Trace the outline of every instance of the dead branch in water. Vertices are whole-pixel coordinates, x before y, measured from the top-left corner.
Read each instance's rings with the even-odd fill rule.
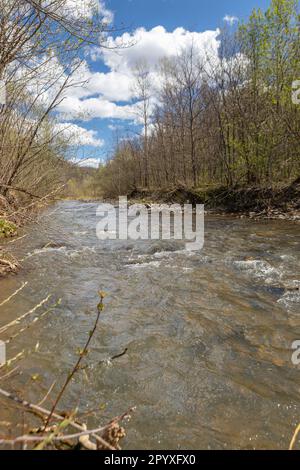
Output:
[[[19,368],[19,366],[17,366],[6,374],[0,377],[1,382],[2,381],[12,376]]]
[[[14,239],[8,242],[8,244],[13,244],[27,237],[28,235],[29,234],[24,234],[24,235]]]
[[[35,434],[44,434],[42,435],[21,436],[13,439],[8,438],[0,440],[0,445],[9,444],[14,444],[20,442],[40,442],[49,441],[47,444],[57,441],[64,441],[84,436],[89,436],[95,439],[97,443],[97,450],[101,449],[114,450],[118,449],[118,442],[120,438],[124,437],[124,432],[118,423],[130,418],[134,408],[130,409],[122,415],[116,417],[106,425],[93,430],[87,431],[86,426],[78,422],[74,419],[65,416],[56,412],[52,412],[40,406],[33,404],[21,399],[17,396],[10,393],[0,388],[0,395],[10,400],[26,409],[35,413],[38,417],[47,419],[50,417],[61,423],[67,423],[66,428],[69,426],[81,432],[67,436],[60,436],[53,435],[53,429],[54,429],[60,426],[57,424],[45,430],[43,429],[45,428],[36,430]],[[103,438],[104,435],[116,440],[116,446],[112,445]],[[60,432],[63,432],[63,428],[59,428]],[[103,436],[99,436],[99,432],[103,434]],[[50,436],[46,435],[50,432]]]

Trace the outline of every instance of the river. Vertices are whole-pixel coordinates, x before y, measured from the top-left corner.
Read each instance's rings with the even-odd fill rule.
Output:
[[[87,359],[90,368],[77,374],[60,405],[60,409],[76,408],[93,423],[104,422],[134,406],[138,407],[132,420],[126,427],[127,436],[123,444],[124,449],[286,449],[296,426],[300,421],[300,366],[292,363],[292,343],[300,338],[300,292],[293,289],[300,285],[300,255],[299,224],[285,221],[255,221],[213,216],[206,216],[205,244],[203,250],[196,252],[187,251],[184,243],[173,241],[99,241],[96,236],[96,203],[67,201],[50,208],[34,223],[26,228],[27,236],[9,245],[12,254],[23,260],[21,272],[0,281],[0,303],[24,282],[28,283],[22,291],[0,309],[0,327],[33,307],[48,295],[52,296],[47,306],[61,298],[61,303],[7,346],[8,359],[24,350],[24,358],[20,361],[21,375],[8,379],[2,386],[36,403],[43,397],[53,381],[62,382],[78,356],[78,349],[83,346],[95,319],[99,289],[106,292],[105,309]],[[2,399],[0,419],[15,419],[13,410]],[[126,354],[112,362],[108,359],[126,349]],[[38,316],[46,310],[43,306],[36,312]]]

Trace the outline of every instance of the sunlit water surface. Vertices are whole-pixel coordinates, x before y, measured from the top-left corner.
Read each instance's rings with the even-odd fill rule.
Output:
[[[208,216],[206,220],[205,246],[201,252],[188,252],[184,243],[176,241],[99,241],[96,236],[96,203],[71,202],[58,203],[44,214],[38,223],[29,228],[27,237],[9,245],[14,255],[23,260],[20,275],[0,280],[0,303],[24,282],[29,283],[13,300],[0,308],[0,327],[29,310],[48,295],[53,295],[47,306],[61,298],[61,304],[9,344],[7,350],[9,358],[24,350],[25,357],[18,363],[23,373],[0,384],[5,388],[37,403],[56,379],[61,384],[77,358],[78,351],[84,344],[95,319],[99,288],[107,293],[105,310],[87,360],[89,368],[77,374],[60,405],[60,409],[78,408],[81,415],[92,424],[104,422],[136,405],[137,410],[127,427],[127,438],[123,444],[124,448],[166,449],[287,448],[295,427],[300,420],[300,366],[293,365],[291,344],[300,337],[300,292],[293,289],[300,285],[300,255],[299,224],[279,221],[263,222]],[[18,418],[6,401],[1,400],[0,421]],[[109,358],[122,352],[127,347],[128,353],[110,364]],[[20,329],[19,325],[1,336],[3,341]],[[41,307],[35,316],[41,315],[46,309]],[[44,406],[51,406],[51,398]]]

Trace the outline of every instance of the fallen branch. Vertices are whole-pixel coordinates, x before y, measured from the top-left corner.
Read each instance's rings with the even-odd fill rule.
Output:
[[[46,409],[23,400],[16,396],[0,388],[0,395],[12,401],[30,411],[37,413],[46,417],[50,417],[50,411]],[[109,450],[117,450],[99,436],[97,435],[91,435],[98,443],[104,447]],[[69,425],[74,428],[81,431],[85,431],[84,426],[75,422],[70,420]],[[52,412],[52,417],[59,421],[63,421],[67,418],[55,412]],[[112,424],[110,424],[103,428],[106,428]]]
[[[68,440],[77,439],[84,436],[87,436],[102,432],[104,432],[107,428],[107,426],[102,426],[93,430],[87,430],[79,432],[74,434],[59,436],[55,436],[51,438],[51,436],[47,437],[43,436],[36,436],[26,435],[18,437],[14,439],[0,439],[0,445],[7,444],[16,444],[22,442],[42,442],[48,439],[52,442],[60,442]]]
[[[11,366],[11,364],[12,364],[18,360],[24,358],[25,350],[24,350],[20,352],[15,356],[7,361],[6,362],[6,363],[1,365],[0,368],[0,370]]]
[[[12,240],[8,242],[10,244],[15,243],[27,237],[29,235],[27,234],[24,235],[19,237]]]

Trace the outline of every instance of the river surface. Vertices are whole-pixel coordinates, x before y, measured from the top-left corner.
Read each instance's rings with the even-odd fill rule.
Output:
[[[189,252],[181,241],[99,241],[96,236],[96,203],[59,202],[44,213],[37,224],[27,227],[28,236],[8,245],[14,255],[23,260],[20,274],[0,281],[0,302],[11,294],[24,282],[29,283],[17,296],[0,308],[0,327],[29,310],[50,294],[52,298],[32,316],[25,319],[22,325],[43,314],[47,307],[61,299],[60,304],[7,345],[7,356],[12,359],[19,351],[24,351],[24,358],[17,363],[22,371],[21,375],[6,380],[0,385],[36,403],[41,400],[53,382],[62,383],[77,358],[78,351],[84,344],[95,319],[99,289],[106,292],[105,309],[87,358],[88,368],[77,374],[60,405],[60,409],[78,408],[79,415],[93,424],[102,423],[134,406],[138,407],[130,423],[126,424],[127,436],[123,444],[124,449],[287,449],[295,427],[300,421],[300,366],[292,363],[292,343],[300,338],[300,292],[293,289],[300,285],[300,253],[299,224],[283,221],[256,221],[210,216],[205,219],[205,245],[201,252]],[[13,410],[1,399],[0,419],[15,419]],[[4,340],[21,328],[17,325],[0,338]],[[112,362],[108,360],[126,349],[128,353]],[[44,405],[50,406],[55,390]]]

